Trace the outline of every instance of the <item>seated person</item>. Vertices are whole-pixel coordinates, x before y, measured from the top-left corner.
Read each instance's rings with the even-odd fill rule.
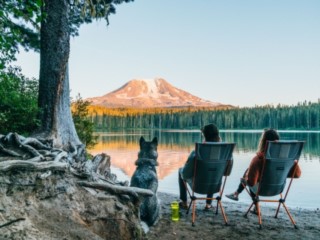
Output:
[[[179,203],[180,207],[181,208],[186,209],[188,208],[187,199],[187,191],[184,184],[183,180],[188,181],[192,181],[192,179],[194,172],[194,165],[195,151],[193,150],[190,154],[183,168],[180,168],[178,172],[179,181],[180,197],[181,202]],[[218,128],[213,124],[208,124],[201,129],[201,131],[204,137],[204,142],[220,142],[221,140]],[[206,203],[205,210],[212,208],[212,200],[206,200]],[[214,194],[209,194],[208,193],[207,198],[212,198]],[[231,165],[229,169],[232,167]]]
[[[262,134],[259,142],[258,151],[251,161],[251,162],[248,169],[246,169],[245,174],[244,172],[243,178],[240,179],[240,183],[237,190],[234,192],[230,194],[224,195],[230,199],[237,201],[239,200],[239,194],[244,190],[244,186],[242,186],[248,184],[251,188],[257,184],[261,174],[261,169],[263,161],[265,154],[265,150],[267,141],[275,141],[280,139],[280,137],[277,131],[273,129],[266,129]],[[298,166],[293,177],[298,178],[301,176],[301,170],[299,166],[298,164]],[[297,163],[296,161],[295,164],[290,171],[288,175],[288,177],[292,177],[293,171]]]

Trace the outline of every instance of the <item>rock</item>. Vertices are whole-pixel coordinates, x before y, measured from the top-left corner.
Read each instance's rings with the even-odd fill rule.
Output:
[[[0,232],[0,239],[141,239],[143,233],[140,224],[137,207],[129,201],[123,201],[122,198],[115,195],[104,193],[106,197],[101,201],[94,195],[77,185],[77,179],[67,172],[63,174],[54,172],[45,179],[39,179],[37,172],[19,170],[1,174],[0,180],[1,184],[0,193],[0,206],[7,206],[5,207],[0,207],[0,226],[13,220],[23,218],[24,220],[17,221],[3,227]],[[22,179],[28,179],[28,185],[24,185]]]

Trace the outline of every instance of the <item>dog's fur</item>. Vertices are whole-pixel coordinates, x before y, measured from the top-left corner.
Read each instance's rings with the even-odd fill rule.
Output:
[[[160,205],[157,197],[158,181],[156,167],[158,164],[157,159],[158,155],[157,150],[158,141],[156,137],[150,142],[146,141],[142,136],[140,139],[140,150],[138,154],[138,158],[135,163],[137,167],[131,179],[131,186],[152,190],[154,194],[152,197],[146,197],[143,201],[140,206],[140,219],[145,222],[150,226],[154,225],[159,218],[160,210]]]

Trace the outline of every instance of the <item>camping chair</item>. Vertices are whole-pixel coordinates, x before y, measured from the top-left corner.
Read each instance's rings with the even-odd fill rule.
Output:
[[[192,204],[192,226],[194,226],[195,220],[196,200],[207,200],[209,199],[218,201],[217,202],[216,214],[218,214],[218,207],[219,205],[226,225],[228,224],[227,218],[222,205],[221,200],[227,177],[231,173],[232,161],[232,153],[236,143],[214,142],[209,142],[205,143],[195,143],[195,151],[194,172],[192,180],[188,181],[184,180],[184,184],[191,199],[187,212],[188,213]],[[199,197],[194,194],[210,194],[219,193],[218,196],[210,198],[204,197]],[[221,188],[222,179],[225,174],[225,177]]]
[[[252,187],[249,187],[250,193],[246,187],[247,192],[251,195],[253,201],[251,205],[245,215],[247,218],[248,212],[249,214],[251,208],[255,205],[259,223],[259,227],[262,228],[262,220],[261,215],[260,202],[275,202],[279,204],[276,211],[275,218],[277,218],[281,204],[283,206],[295,228],[297,228],[296,224],[287,207],[285,203],[287,196],[291,186],[296,169],[298,165],[292,170],[296,159],[298,161],[304,145],[304,141],[269,141],[267,142],[265,158],[263,160],[262,173],[259,179],[258,184]],[[285,187],[287,179],[289,172],[291,176],[289,184],[285,192],[284,197],[282,193]],[[280,195],[280,200],[264,199],[259,198],[261,197],[271,197]]]

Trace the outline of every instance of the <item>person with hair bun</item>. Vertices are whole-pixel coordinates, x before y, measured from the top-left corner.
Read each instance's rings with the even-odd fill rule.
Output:
[[[181,200],[179,204],[180,208],[184,209],[188,209],[187,198],[187,193],[183,180],[190,181],[192,181],[192,179],[194,172],[194,167],[195,151],[193,150],[190,154],[184,166],[184,167],[179,169],[178,174],[180,194],[180,200]],[[204,142],[220,142],[221,140],[217,126],[213,124],[209,124],[200,129],[204,138]],[[212,201],[213,200],[206,200],[206,203],[205,210],[209,210],[213,206],[211,205]],[[212,198],[214,194],[209,194],[208,193],[207,198]]]

